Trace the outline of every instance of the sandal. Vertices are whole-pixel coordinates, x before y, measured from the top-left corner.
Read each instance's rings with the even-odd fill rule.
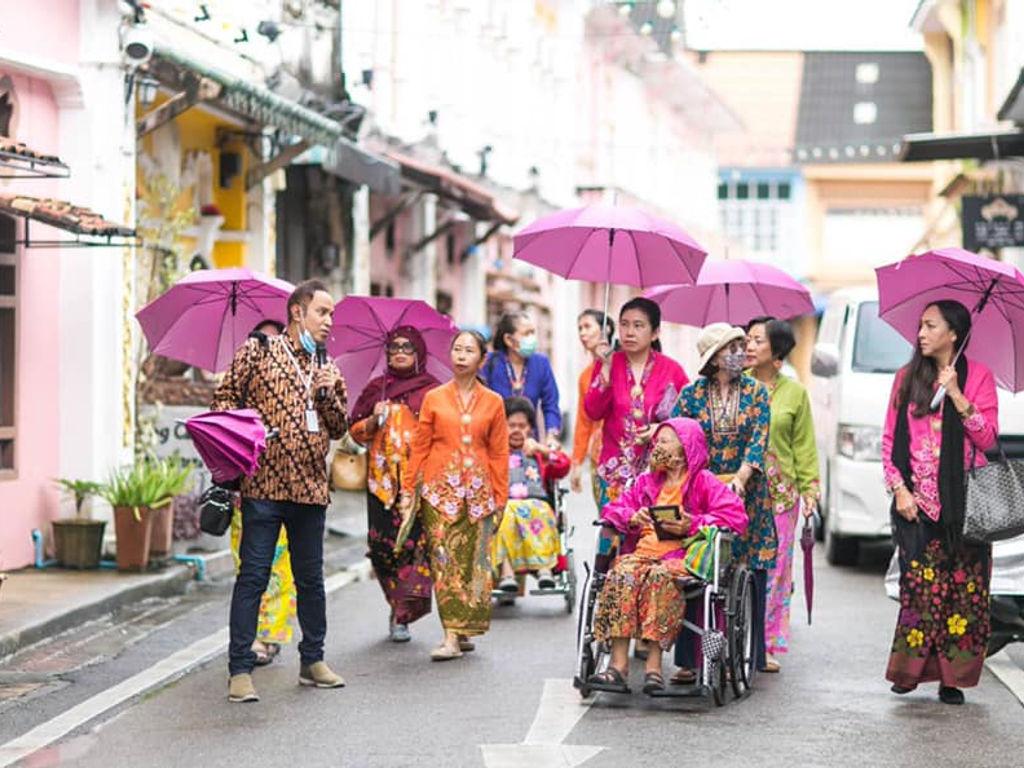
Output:
[[[646,672],[644,678],[643,693],[651,695],[665,690],[666,686],[663,676],[660,672]]]
[[[272,663],[274,659],[278,656],[281,650],[281,646],[276,643],[263,643],[257,640],[260,644],[261,648],[253,648],[256,658],[255,666],[266,666]]]
[[[519,585],[517,579],[513,576],[505,577],[501,579],[498,586],[498,590],[506,593],[515,594],[519,592]]]
[[[617,669],[613,667],[609,667],[602,672],[591,675],[587,681],[587,685],[593,690],[613,693],[626,694],[630,693],[630,689],[621,672]]]
[[[780,672],[780,664],[773,659],[769,659],[762,668],[758,670],[758,672],[775,674]]]
[[[690,685],[696,682],[696,671],[686,668],[679,668],[676,672],[670,679],[670,683],[673,685]]]
[[[458,645],[461,652],[471,652],[475,650],[475,644],[467,635],[458,635]]]

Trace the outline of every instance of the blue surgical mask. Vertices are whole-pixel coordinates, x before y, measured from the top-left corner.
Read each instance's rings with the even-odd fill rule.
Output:
[[[524,357],[529,357],[537,351],[538,340],[536,335],[531,335],[520,338],[518,345],[518,353]]]
[[[303,348],[309,355],[313,355],[316,350],[316,343],[312,335],[308,330],[304,329],[299,336],[300,343]]]

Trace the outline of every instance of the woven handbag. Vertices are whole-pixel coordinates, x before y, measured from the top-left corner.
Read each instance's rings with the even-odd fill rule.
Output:
[[[1024,460],[1008,460],[1001,444],[997,442],[1000,456],[998,460],[981,467],[974,467],[967,473],[966,502],[963,535],[965,539],[985,543],[997,542],[1024,534]]]

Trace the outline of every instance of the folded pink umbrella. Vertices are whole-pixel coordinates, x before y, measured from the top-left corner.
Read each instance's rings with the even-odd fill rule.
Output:
[[[216,483],[227,483],[241,476],[252,476],[258,470],[259,460],[266,448],[267,431],[257,411],[250,409],[205,412],[189,418],[184,423],[196,449]]]
[[[959,300],[972,314],[972,328],[969,342],[965,348],[970,357],[990,367],[999,386],[1015,392],[1024,390],[1024,275],[1014,266],[958,248],[946,248],[909,256],[901,261],[876,269],[880,316],[912,344],[916,344],[920,318],[929,303],[944,299]],[[946,393],[936,393],[935,408]]]
[[[327,343],[328,352],[337,364],[346,381],[350,403],[355,403],[370,380],[385,373],[387,366],[386,340],[389,334],[400,326],[411,326],[419,331],[427,347],[426,371],[441,382],[451,377],[450,346],[458,330],[452,320],[422,301],[382,297],[348,296],[336,305],[334,331]]]
[[[140,310],[136,315],[153,353],[207,370],[218,372],[228,368],[236,351],[245,341],[252,330],[263,320],[276,320],[283,323],[287,320],[286,302],[294,287],[286,281],[270,277],[246,268],[203,270],[189,273],[163,294]]]
[[[564,210],[538,219],[514,237],[514,257],[566,278],[606,284],[604,312],[607,316],[610,283],[643,287],[690,284],[696,280],[707,255],[706,251],[681,228],[655,217],[636,207],[594,205],[581,208]]]
[[[802,531],[800,542],[803,555],[803,582],[808,625],[811,625],[814,588],[813,563],[813,550],[815,542],[814,532],[810,517],[806,517]]]
[[[768,264],[741,260],[713,261],[705,262],[695,285],[663,286],[648,290],[645,295],[658,303],[666,320],[686,325],[701,327],[714,322],[724,322],[743,327],[753,318],[767,316],[784,319],[812,313],[814,308],[808,289],[780,269]]]

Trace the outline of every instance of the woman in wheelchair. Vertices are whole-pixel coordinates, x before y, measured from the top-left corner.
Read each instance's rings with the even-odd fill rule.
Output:
[[[519,590],[515,573],[534,572],[541,590],[556,587],[552,572],[560,553],[559,532],[555,513],[550,502],[550,491],[554,481],[566,476],[570,468],[570,458],[562,451],[544,446],[533,438],[536,428],[536,413],[530,401],[522,397],[509,397],[504,401],[509,434],[509,496],[495,540],[494,563],[500,569],[498,590],[508,593],[510,600]]]
[[[715,526],[742,534],[749,522],[741,499],[707,469],[708,453],[705,436],[699,423],[689,418],[674,418],[662,423],[655,434],[649,470],[641,474],[619,500],[605,506],[600,516],[623,535],[621,554],[606,577],[594,620],[594,639],[611,645],[611,658],[608,668],[591,676],[586,683],[594,690],[628,694],[629,643],[632,638],[646,640],[649,653],[646,662],[643,692],[650,694],[665,689],[661,655],[672,646],[682,626],[684,614],[683,592],[680,581],[687,573],[684,563],[686,538],[694,535],[704,526]]]

